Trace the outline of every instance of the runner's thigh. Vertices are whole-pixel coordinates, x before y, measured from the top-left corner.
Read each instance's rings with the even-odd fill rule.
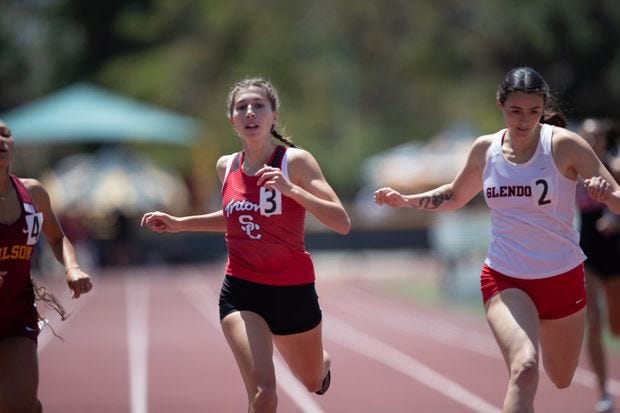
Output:
[[[38,375],[37,347],[34,341],[25,337],[11,337],[0,340],[0,411],[21,411],[26,412],[30,411],[35,412],[37,401]]]
[[[586,312],[586,307],[570,315],[560,319],[550,320],[541,320],[540,325],[540,343],[542,351],[543,361],[543,365],[548,376],[563,381],[568,380],[572,377],[577,366],[582,345],[585,330]]]

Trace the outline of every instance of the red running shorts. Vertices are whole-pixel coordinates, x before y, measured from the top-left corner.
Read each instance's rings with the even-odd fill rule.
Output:
[[[564,273],[554,276],[538,279],[523,279],[506,276],[492,269],[485,264],[482,269],[481,276],[481,293],[485,304],[492,297],[502,291],[511,288],[516,288],[522,290],[531,298],[537,309],[540,319],[559,319],[570,315],[585,307],[587,303],[585,287],[584,268],[582,264]]]

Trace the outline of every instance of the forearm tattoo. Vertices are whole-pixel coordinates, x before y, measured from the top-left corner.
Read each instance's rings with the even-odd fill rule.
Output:
[[[421,209],[436,209],[445,201],[452,199],[453,195],[452,191],[448,191],[444,192],[440,191],[436,191],[430,196],[426,196],[421,198],[417,207]]]

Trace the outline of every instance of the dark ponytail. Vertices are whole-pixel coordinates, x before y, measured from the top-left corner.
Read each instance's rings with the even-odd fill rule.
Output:
[[[275,128],[275,126],[272,126],[271,131],[271,135],[277,139],[290,147],[295,148],[297,147],[292,141],[290,137],[286,137],[280,134]]]
[[[545,110],[541,119],[541,123],[548,124],[565,128],[567,125],[567,121],[565,116],[562,112],[546,109]]]

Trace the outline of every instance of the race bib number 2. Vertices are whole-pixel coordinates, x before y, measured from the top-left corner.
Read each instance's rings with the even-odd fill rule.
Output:
[[[281,192],[275,189],[271,189],[262,187],[260,189],[260,214],[263,216],[279,215],[282,214],[282,197]]]
[[[555,194],[555,189],[552,183],[554,180],[550,179],[539,178],[532,182],[533,201],[535,202],[537,206],[542,207],[552,204]]]

